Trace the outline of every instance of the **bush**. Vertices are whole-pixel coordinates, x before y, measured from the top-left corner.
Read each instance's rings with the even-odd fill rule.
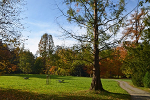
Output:
[[[143,83],[142,78],[143,80],[143,75],[141,73],[137,72],[136,71],[133,75],[132,73],[132,81],[134,85],[139,87],[143,87]]]
[[[59,68],[58,69],[55,73],[57,75],[61,75],[66,76],[70,75],[68,70],[67,69]]]
[[[146,72],[145,77],[144,75],[143,81],[144,87],[149,88],[150,88],[150,72]]]

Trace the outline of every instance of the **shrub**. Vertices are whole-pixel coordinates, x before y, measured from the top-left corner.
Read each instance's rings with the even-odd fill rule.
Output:
[[[61,75],[65,76],[66,74],[66,76],[70,75],[68,70],[67,69],[59,68],[58,69],[55,74],[57,75]]]
[[[150,72],[146,72],[145,77],[144,75],[143,81],[144,87],[149,88],[150,88]]]
[[[142,82],[143,75],[141,73],[137,72],[136,71],[133,75],[132,73],[132,81],[134,85],[139,87],[143,87],[143,80]]]

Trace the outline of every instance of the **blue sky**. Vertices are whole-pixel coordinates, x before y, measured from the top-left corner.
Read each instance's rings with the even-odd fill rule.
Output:
[[[38,49],[38,44],[40,40],[42,35],[45,33],[51,34],[53,37],[54,42],[55,46],[58,45],[66,45],[68,46],[73,44],[74,42],[75,41],[68,39],[67,41],[66,39],[61,37],[62,33],[59,26],[58,27],[57,20],[56,20],[61,14],[57,7],[56,8],[56,4],[55,0],[26,0],[27,2],[26,9],[27,9],[23,14],[24,17],[28,17],[24,19],[23,22],[26,28],[22,33],[24,37],[29,39],[25,42],[25,48],[28,49],[35,54]],[[63,21],[62,21],[58,19],[63,24],[64,21],[66,23],[67,20],[64,17]],[[60,3],[58,2],[56,3],[60,5]],[[67,26],[68,25],[64,26],[67,27]]]
[[[23,22],[26,28],[25,31],[22,32],[22,34],[24,37],[29,39],[25,42],[25,48],[30,50],[34,55],[38,49],[38,44],[40,40],[42,35],[45,33],[51,34],[53,37],[54,42],[55,46],[57,45],[61,45],[70,46],[73,44],[77,43],[75,40],[71,39],[62,38],[61,35],[63,34],[61,30],[61,29],[57,23],[57,21],[63,26],[63,27],[68,28],[68,27],[73,30],[83,32],[83,30],[79,30],[80,28],[72,26],[71,25],[67,23],[67,21],[65,17],[59,17],[61,15],[62,15],[60,11],[58,9],[56,5],[56,2],[60,8],[64,9],[66,8],[64,4],[63,6],[60,2],[64,0],[26,0],[27,3],[25,12],[23,14],[24,17],[28,17],[24,19]],[[135,3],[139,0],[127,0],[129,3],[127,7],[127,9],[132,9],[138,3]],[[56,20],[58,16],[59,18]],[[28,36],[30,37],[27,37]]]

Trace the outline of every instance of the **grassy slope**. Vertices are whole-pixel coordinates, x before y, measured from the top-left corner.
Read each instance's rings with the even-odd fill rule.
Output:
[[[113,80],[107,79],[102,79],[102,83],[105,90],[109,91],[110,93],[105,92],[101,93],[97,92],[89,91],[91,80],[91,78],[80,77],[64,76],[51,76],[50,84],[48,85],[46,85],[46,76],[44,75],[26,75],[30,77],[29,80],[25,80],[23,77],[27,76],[25,75],[13,75],[11,76],[0,76],[0,94],[2,99],[6,99],[7,98],[11,100],[28,100],[32,99],[37,100],[52,100],[50,99],[57,100],[67,100],[65,99],[72,100],[95,100],[108,99],[119,100],[123,99],[124,100],[128,100],[130,97],[127,92],[122,89],[119,87],[117,82]],[[64,83],[59,83],[58,80],[64,80]]]

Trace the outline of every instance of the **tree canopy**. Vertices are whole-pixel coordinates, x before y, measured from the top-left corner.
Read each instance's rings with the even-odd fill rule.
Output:
[[[114,40],[112,39],[119,30],[120,27],[122,26],[123,20],[127,15],[125,15],[124,16],[123,11],[125,11],[125,1],[123,0],[118,0],[118,2],[114,2],[109,0],[64,0],[66,4],[68,7],[67,14],[63,13],[62,9],[61,11],[65,17],[66,16],[68,21],[72,23],[76,23],[79,27],[84,28],[85,28],[87,32],[84,34],[73,33],[72,31],[66,30],[63,28],[62,28],[68,37],[69,36],[70,36],[78,40],[82,43],[84,42],[89,43],[91,44],[93,51],[92,49],[93,59],[93,77],[90,90],[104,90],[101,83],[100,76],[100,68],[99,61],[102,59],[100,55],[99,57],[99,53],[104,50],[109,49],[113,47],[117,44],[119,40]]]
[[[25,73],[25,74],[30,73],[32,72],[32,68],[34,65],[35,60],[34,59],[34,54],[33,56],[32,52],[28,51],[21,51],[20,55],[19,53],[20,58],[19,61],[19,67],[21,70],[21,71]]]

